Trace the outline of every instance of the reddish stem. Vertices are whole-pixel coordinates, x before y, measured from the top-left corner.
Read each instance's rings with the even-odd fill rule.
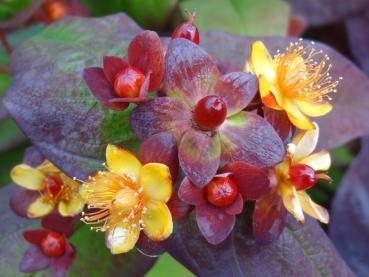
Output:
[[[8,55],[10,55],[12,53],[12,49],[6,37],[6,34],[2,31],[0,31],[0,40],[2,44]]]
[[[5,73],[9,75],[11,75],[11,71],[9,67],[1,66],[0,64],[0,73]]]

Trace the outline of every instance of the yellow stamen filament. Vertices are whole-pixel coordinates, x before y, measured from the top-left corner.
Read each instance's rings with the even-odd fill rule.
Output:
[[[301,39],[300,41],[292,43],[292,41],[284,54],[279,52],[274,56],[274,60],[276,67],[278,85],[281,91],[290,97],[311,103],[324,103],[332,99],[330,95],[336,92],[336,88],[339,82],[338,80],[333,81],[330,72],[332,65],[330,64],[328,55],[324,55],[322,50],[318,51],[312,47],[313,45],[304,46]]]

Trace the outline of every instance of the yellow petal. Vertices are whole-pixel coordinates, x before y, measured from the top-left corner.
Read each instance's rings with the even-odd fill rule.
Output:
[[[112,254],[118,254],[125,253],[133,249],[138,240],[140,232],[139,225],[131,225],[127,223],[119,223],[113,228],[109,229],[106,233],[106,245],[110,250]]]
[[[279,189],[285,208],[295,217],[298,222],[304,223],[304,218],[303,211],[298,198],[297,192],[295,188],[292,184],[286,183],[281,183],[279,187]]]
[[[41,196],[38,198],[33,202],[32,202],[28,208],[27,212],[29,217],[37,218],[38,217],[42,217],[48,214],[54,210],[55,204],[46,200],[45,196]]]
[[[294,152],[292,160],[292,163],[297,163],[301,161],[303,159],[309,156],[314,150],[315,149],[318,142],[319,134],[319,129],[318,125],[314,122],[314,129],[307,130],[305,131],[301,131],[292,141],[292,142],[295,146]]]
[[[156,241],[160,241],[165,239],[169,237],[173,230],[173,226],[171,214],[168,207],[164,202],[151,200],[145,203],[146,210],[142,217],[144,225],[144,231],[147,236],[151,239]]]
[[[323,207],[313,202],[309,196],[305,191],[298,191],[298,197],[304,212],[314,218],[325,224],[328,224],[329,220],[329,214],[327,210]]]
[[[313,168],[314,170],[319,171],[326,171],[330,168],[331,164],[331,159],[330,155],[328,151],[327,151],[324,150],[317,153],[315,153],[299,161],[299,163],[305,164]]]
[[[295,101],[297,102],[299,107],[302,112],[303,113],[309,116],[316,117],[322,116],[330,112],[332,109],[333,108],[331,104],[327,103],[323,104],[314,104],[303,101]]]
[[[280,97],[279,90],[275,89],[273,85],[269,84],[264,75],[260,75],[259,80],[259,88],[260,94],[262,101],[266,106],[274,109],[281,110],[281,108],[279,104],[281,102]]]
[[[78,214],[83,210],[84,204],[83,200],[77,195],[75,195],[68,201],[60,201],[58,205],[58,210],[61,215],[66,217],[67,216],[73,216]]]
[[[38,170],[45,174],[58,173],[62,172],[53,164],[48,160],[45,160],[41,165],[37,167]]]
[[[109,144],[106,149],[106,155],[107,165],[110,171],[121,174],[124,174],[130,177],[135,181],[139,180],[140,172],[142,166],[139,160],[131,153],[119,147]]]
[[[284,101],[282,105],[282,109],[283,107],[287,113],[288,117],[293,125],[300,129],[305,130],[314,128],[314,126],[310,119],[302,113],[295,102],[291,101]]]
[[[40,171],[25,164],[21,164],[16,166],[11,170],[10,175],[14,183],[27,189],[32,190],[38,191],[42,189],[44,186],[43,182],[45,177],[45,175],[40,172]]]
[[[139,185],[143,187],[143,193],[147,200],[148,199],[162,201],[167,202],[171,196],[172,192],[172,184],[171,177],[169,169],[166,165],[158,163],[148,163],[142,167]]]
[[[259,76],[263,74],[268,82],[272,82],[274,83],[276,79],[276,72],[275,65],[272,58],[263,42],[261,41],[257,41],[252,44],[251,50],[250,61],[250,66],[255,75]]]

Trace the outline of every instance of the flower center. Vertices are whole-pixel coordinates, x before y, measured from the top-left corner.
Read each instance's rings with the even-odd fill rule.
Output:
[[[277,80],[280,90],[286,95],[293,98],[312,103],[324,103],[327,101],[331,100],[330,94],[336,92],[336,88],[339,82],[337,80],[333,81],[329,71],[332,66],[328,64],[329,58],[327,55],[323,55],[323,51],[317,51],[313,48],[309,46],[304,46],[300,40],[299,42],[291,43],[284,54],[279,53],[273,57],[277,68]]]
[[[131,66],[128,66],[128,67],[124,69],[117,73],[116,78],[115,76],[114,87],[115,93],[120,97],[124,98],[137,97],[139,96],[140,89],[144,81],[145,77],[145,75],[139,70]]]
[[[193,115],[193,119],[196,124],[200,129],[207,130],[213,130],[223,123],[226,117],[227,113],[227,109],[226,105],[220,97],[213,95],[210,96],[207,96],[201,99],[197,104],[194,110]]]
[[[65,251],[65,239],[63,235],[57,232],[50,232],[42,239],[41,243],[41,247],[45,255],[51,257],[57,257],[62,255]]]
[[[289,180],[293,183],[297,190],[304,190],[310,188],[316,184],[318,179],[318,177],[315,170],[311,167],[307,165],[303,164],[296,164],[292,166],[291,166],[289,170]]]
[[[236,197],[238,192],[238,188],[235,182],[229,177],[215,177],[206,187],[205,189],[207,200],[212,204],[216,206],[226,206],[232,204]]]
[[[133,208],[139,203],[138,194],[133,190],[129,188],[124,188],[117,192],[112,204],[114,210],[115,210],[123,212],[128,211]]]
[[[57,197],[60,193],[61,192],[63,187],[63,183],[61,179],[58,175],[50,175],[46,177],[44,181],[44,185],[45,185],[42,191],[42,193],[46,194],[51,198],[57,198]]]

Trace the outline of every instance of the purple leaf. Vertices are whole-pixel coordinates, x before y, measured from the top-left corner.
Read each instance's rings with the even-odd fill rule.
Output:
[[[178,176],[179,165],[178,156],[177,144],[175,138],[172,134],[168,133],[159,133],[152,136],[141,145],[139,158],[143,164],[154,162],[166,164],[170,169],[173,184],[175,183]]]
[[[239,192],[236,198],[233,203],[229,206],[225,207],[225,212],[231,215],[236,215],[241,213],[243,209],[244,203],[244,201],[242,196]]]
[[[333,65],[331,77],[337,80],[339,76],[344,77],[337,89],[337,94],[333,95],[333,110],[325,116],[313,119],[320,125],[320,131],[319,149],[329,149],[334,148],[354,139],[369,133],[369,110],[368,106],[369,98],[369,80],[353,63],[330,47],[320,43],[315,43],[315,49],[321,49],[330,56],[330,63]],[[250,54],[251,43],[258,39],[262,39],[272,53],[276,53],[277,49],[284,49],[291,42],[291,38],[242,37],[214,31],[201,34],[202,42],[203,47],[222,62],[228,62],[241,67],[244,65],[245,61],[243,57],[248,57]]]
[[[285,111],[280,111],[264,107],[264,117],[273,127],[283,141],[284,141],[288,138],[292,131],[293,127],[293,126],[289,120],[287,115]]]
[[[367,242],[369,237],[369,219],[368,215],[369,207],[369,174],[368,170],[369,158],[369,139],[367,136],[362,142],[362,149],[360,154],[352,164],[343,179],[334,197],[331,212],[331,223],[329,227],[329,232],[330,236],[338,250],[357,276],[367,276],[369,273],[369,250]]]
[[[64,217],[60,215],[61,214],[54,212],[56,213],[53,213],[49,214],[42,218],[42,226],[46,229],[52,230],[63,234],[68,237],[70,237],[73,233],[73,224],[78,220],[78,216],[76,217]]]
[[[164,132],[168,132],[172,134],[179,140],[184,132],[191,127],[191,123],[192,115],[188,106],[181,100],[169,97],[159,97],[147,103],[140,105],[133,110],[130,116],[130,122],[132,127],[139,139],[144,140],[158,133]]]
[[[200,47],[188,40],[179,38],[179,39],[172,40],[168,47],[165,58],[164,88],[166,91],[167,95],[179,98],[187,102],[192,108],[201,99],[206,96],[214,94],[213,92],[215,84],[220,76],[220,73],[213,58]]]
[[[221,207],[217,207],[207,203],[199,206],[195,207],[196,215],[196,221],[200,231],[207,241],[211,244],[216,245],[224,241],[228,237],[232,230],[234,226],[235,222],[235,215],[231,215],[225,212],[225,210]]]
[[[177,193],[173,192],[171,197],[167,204],[172,216],[172,219],[175,221],[185,219],[189,215],[193,208],[193,206],[183,201],[178,197]]]
[[[141,232],[140,235],[139,239],[136,246],[137,250],[144,255],[150,257],[157,257],[164,253],[165,249],[160,242],[153,241],[147,237],[144,233],[145,232]]]
[[[284,229],[287,213],[286,209],[285,209],[281,198],[277,190],[273,190],[268,194],[261,198],[256,201],[253,214],[253,235],[256,240],[262,243],[270,242],[278,238]]]
[[[339,255],[317,222],[309,218],[305,224],[301,226],[294,221],[289,223],[279,239],[267,245],[256,244],[252,239],[250,221],[246,214],[238,216],[239,221],[228,239],[219,245],[213,246],[203,239],[194,221],[190,219],[176,223],[174,232],[166,243],[166,247],[170,254],[183,264],[197,276],[292,276],[354,276]]]
[[[53,273],[54,273],[54,277],[66,277],[68,272],[74,261],[76,254],[74,246],[70,244],[67,242],[65,245],[65,251],[63,255],[59,257],[54,257],[50,258],[50,267]]]
[[[252,100],[256,94],[258,90],[258,83],[257,78],[253,75],[248,73],[242,72],[233,72],[222,76],[218,81],[215,87],[215,94],[221,96],[227,107],[227,116],[230,116],[244,109]]]
[[[229,161],[242,161],[258,167],[267,167],[272,166],[282,161],[284,157],[285,151],[283,143],[271,125],[264,119],[254,113],[246,112],[241,112],[227,119],[221,126],[219,131],[222,147],[222,160]]]
[[[39,271],[49,267],[49,259],[42,251],[39,245],[30,245],[28,249],[25,252],[20,262],[19,266],[19,270],[24,273],[30,273]]]
[[[22,162],[33,167],[37,167],[38,166],[44,162],[45,158],[34,146],[27,147],[24,153],[23,160]]]
[[[126,61],[119,57],[113,56],[104,56],[103,59],[103,71],[106,78],[110,83],[112,87],[114,84],[115,78],[118,72],[128,67],[128,63]]]
[[[314,26],[326,25],[334,23],[339,21],[346,17],[350,16],[356,13],[360,13],[364,8],[369,6],[369,0],[352,0],[348,1],[344,0],[306,0],[302,1],[298,0],[287,0],[291,5],[293,14],[298,15],[302,15],[306,17],[308,21],[309,25]]]
[[[11,196],[9,200],[9,205],[13,212],[19,216],[27,218],[28,216],[28,209],[29,205],[33,202],[40,196],[39,192],[35,191],[31,191],[26,189],[17,187],[14,184],[14,192]]]
[[[205,187],[212,179],[216,173],[218,169],[220,161],[220,143],[218,135],[212,136],[204,132],[194,129],[190,129],[183,136],[179,146],[179,159],[180,165],[183,171],[193,184],[198,187],[201,188]]]
[[[183,201],[189,204],[194,205],[199,205],[203,204],[207,201],[206,200],[204,196],[205,191],[201,188],[199,188],[192,184],[190,180],[186,177],[185,177],[182,182],[178,190],[178,197]]]

